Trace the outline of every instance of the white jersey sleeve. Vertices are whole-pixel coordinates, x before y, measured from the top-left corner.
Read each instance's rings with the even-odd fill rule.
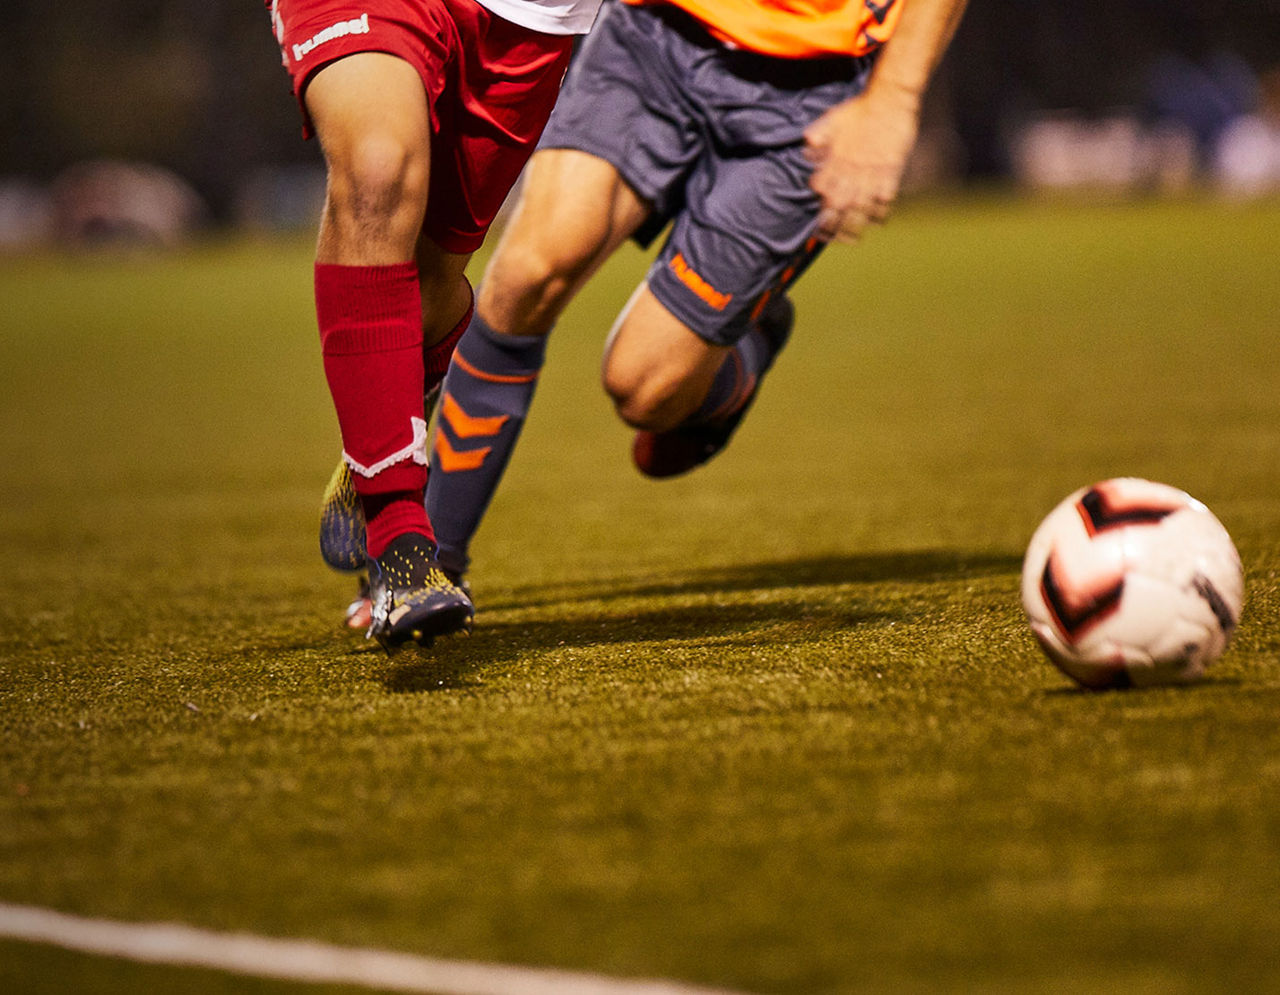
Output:
[[[597,16],[602,0],[476,0],[480,5],[506,20],[532,30],[548,34],[563,35],[584,34],[589,31]]]

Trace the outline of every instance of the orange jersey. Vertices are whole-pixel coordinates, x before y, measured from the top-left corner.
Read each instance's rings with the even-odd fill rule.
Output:
[[[734,47],[769,55],[792,58],[803,58],[839,55],[863,56],[873,51],[890,38],[906,0],[767,0],[624,0],[635,5],[668,3],[684,10],[699,20],[719,40]]]

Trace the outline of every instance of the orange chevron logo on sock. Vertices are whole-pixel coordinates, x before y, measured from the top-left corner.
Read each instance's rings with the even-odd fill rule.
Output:
[[[454,398],[451,393],[445,393],[441,403],[441,416],[447,423],[457,437],[463,439],[495,436],[510,416],[504,415],[485,417],[477,417],[469,415]]]
[[[476,450],[459,451],[454,449],[443,433],[437,433],[434,444],[434,452],[439,461],[440,468],[447,473],[480,469],[492,448],[487,446]]]

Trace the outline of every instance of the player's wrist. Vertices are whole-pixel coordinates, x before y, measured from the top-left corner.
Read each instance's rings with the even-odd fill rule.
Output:
[[[923,100],[924,85],[898,78],[891,74],[885,73],[874,76],[864,94],[864,98],[886,107],[905,113],[918,114]]]

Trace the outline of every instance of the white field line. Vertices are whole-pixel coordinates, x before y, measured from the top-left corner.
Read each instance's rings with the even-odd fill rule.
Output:
[[[248,934],[217,933],[169,923],[130,923],[79,917],[37,907],[0,903],[0,937],[140,962],[198,967],[238,974],[307,982],[345,984],[383,990],[451,995],[735,995],[731,992],[660,980],[628,980],[577,972],[431,958],[389,951],[339,946],[303,940],[275,939]]]

